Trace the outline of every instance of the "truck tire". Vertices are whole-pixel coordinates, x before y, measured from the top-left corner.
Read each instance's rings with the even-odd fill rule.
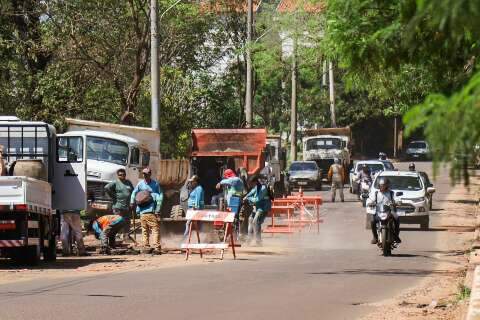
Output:
[[[48,242],[48,247],[44,247],[43,250],[43,257],[44,261],[49,262],[56,261],[56,256],[57,258],[56,251],[56,245],[55,236],[52,234],[49,239]]]
[[[14,262],[19,264],[33,266],[33,265],[37,265],[40,261],[41,254],[40,253],[40,248],[39,244],[34,246],[22,247],[17,249],[14,253],[12,259],[13,257]]]
[[[425,230],[423,231],[429,230],[429,216],[425,216],[427,217],[423,218],[421,224],[420,222],[420,226],[421,230]]]
[[[173,219],[179,219],[183,217],[184,215],[184,211],[181,205],[174,205],[171,210],[170,217]]]
[[[371,228],[371,216],[373,216],[367,213],[366,215],[365,226],[367,230],[370,230]]]

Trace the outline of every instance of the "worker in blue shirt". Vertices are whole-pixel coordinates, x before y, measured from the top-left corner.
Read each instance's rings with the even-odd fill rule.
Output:
[[[159,253],[161,252],[160,233],[160,227],[158,219],[163,201],[163,193],[157,181],[153,180],[151,177],[152,173],[150,168],[146,168],[142,171],[144,179],[139,182],[132,193],[130,201],[131,206],[136,206],[136,213],[140,215],[143,243],[144,249],[150,251],[150,235],[152,232],[155,242],[155,250]],[[140,204],[138,204],[137,193],[148,191],[151,197],[150,201]]]
[[[236,175],[234,171],[230,169],[226,169],[224,173],[224,178],[217,185],[216,187],[219,191],[222,187],[226,188],[226,197],[227,205],[231,212],[235,212],[235,219],[234,226],[235,232],[238,237],[240,228],[239,221],[239,215],[242,202],[242,197],[244,193],[244,185],[242,180],[238,177]]]
[[[250,182],[255,185],[246,196],[245,198],[250,204],[254,206],[254,212],[250,215],[249,219],[248,230],[249,242],[253,241],[253,237],[255,237],[256,243],[259,247],[262,243],[261,236],[261,226],[265,219],[268,213],[271,209],[272,196],[267,186],[264,181],[257,176],[254,176]]]
[[[205,204],[204,203],[204,191],[203,187],[199,183],[199,178],[197,175],[193,175],[188,181],[190,191],[188,201],[188,209],[192,209],[199,210],[204,209]],[[191,221],[189,219],[186,223],[186,226],[184,234],[185,239],[188,235]]]

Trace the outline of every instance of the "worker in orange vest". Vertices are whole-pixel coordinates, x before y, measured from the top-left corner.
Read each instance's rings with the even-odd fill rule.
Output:
[[[125,227],[126,221],[122,216],[118,215],[106,215],[92,221],[88,229],[95,233],[95,237],[101,241],[101,249],[100,253],[107,254],[111,254],[111,248],[115,247],[115,235]]]

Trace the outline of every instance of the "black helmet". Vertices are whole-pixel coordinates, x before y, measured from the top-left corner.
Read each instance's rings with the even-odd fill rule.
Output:
[[[379,159],[381,160],[385,160],[387,159],[387,155],[383,152],[380,152],[379,155]]]
[[[409,170],[411,171],[415,171],[415,165],[413,162],[409,164]]]

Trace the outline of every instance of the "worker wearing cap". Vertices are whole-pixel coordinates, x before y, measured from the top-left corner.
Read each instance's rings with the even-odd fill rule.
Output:
[[[238,177],[236,175],[234,171],[230,169],[226,169],[224,173],[224,178],[218,183],[216,187],[219,191],[222,187],[226,188],[227,192],[226,198],[227,202],[227,205],[233,213],[234,211],[237,217],[239,211],[241,202],[241,198],[244,192],[244,185],[242,180]]]
[[[253,211],[249,218],[248,229],[248,236],[250,244],[254,239],[257,246],[262,246],[261,231],[261,226],[264,221],[266,216],[271,209],[271,202],[273,198],[266,183],[266,180],[264,176],[259,177],[255,175],[251,180],[252,185],[255,185],[250,191],[245,197],[245,198],[250,204],[254,206],[254,213]]]
[[[188,201],[188,209],[193,209],[198,210],[203,209],[205,205],[204,202],[204,191],[203,187],[199,183],[199,178],[197,175],[193,175],[188,181],[188,187],[190,191]],[[191,221],[189,219],[186,223],[186,228],[184,234],[184,238],[188,235]]]
[[[159,215],[163,200],[163,193],[157,181],[153,180],[151,177],[151,168],[146,168],[142,171],[144,179],[139,182],[133,191],[130,200],[130,205],[135,207],[135,201],[137,193],[144,191],[150,192],[153,201],[150,202],[144,205],[136,205],[136,213],[140,215],[141,224],[143,241],[143,245],[146,250],[150,250],[150,234],[153,234],[155,244],[155,248],[159,254],[161,249],[160,238],[160,227],[157,215]]]
[[[331,196],[332,202],[335,202],[336,194],[336,190],[338,189],[340,194],[340,198],[342,202],[344,202],[343,183],[345,180],[345,174],[344,167],[340,164],[340,159],[336,158],[334,160],[334,164],[331,165],[328,172],[328,178],[331,182],[332,183],[331,188],[332,193]]]

